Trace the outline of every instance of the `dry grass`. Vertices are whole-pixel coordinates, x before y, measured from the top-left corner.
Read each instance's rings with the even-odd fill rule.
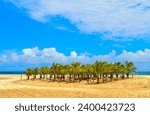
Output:
[[[88,85],[85,80],[80,83],[64,83],[41,81],[37,80],[33,81],[28,81],[24,80],[20,81],[20,75],[0,75],[0,97],[4,97],[6,98],[15,97],[15,98],[19,97],[23,97],[27,98],[28,97],[33,98],[31,97],[40,98],[46,97],[55,98],[103,98],[140,98],[138,97],[146,98],[150,98],[150,77],[136,77],[132,79],[128,79],[110,82],[102,84],[92,84]],[[25,76],[22,77],[25,78]]]

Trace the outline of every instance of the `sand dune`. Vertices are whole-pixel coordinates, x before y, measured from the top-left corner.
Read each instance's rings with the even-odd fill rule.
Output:
[[[42,97],[59,98],[84,98],[99,98],[97,97],[108,98],[136,98],[140,97],[145,98],[150,98],[150,77],[135,77],[132,79],[128,79],[116,81],[100,84],[92,84],[88,85],[85,80],[80,83],[64,83],[41,81],[37,80],[33,81],[28,81],[24,80],[26,76],[24,74],[23,76],[23,80],[20,80],[21,75],[0,75],[0,97],[5,98],[9,97],[7,98],[16,97],[14,98],[21,97],[26,97],[24,98],[33,97],[38,98]]]

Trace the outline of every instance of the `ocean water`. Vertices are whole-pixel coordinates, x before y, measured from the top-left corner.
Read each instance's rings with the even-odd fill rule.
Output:
[[[22,71],[0,71],[0,74],[24,74],[26,72]],[[150,75],[150,71],[141,71],[137,72],[133,73],[133,74],[140,75]]]
[[[26,72],[22,71],[0,71],[0,74],[24,74]]]
[[[143,71],[139,72],[135,72],[136,75],[150,75],[150,71],[146,71],[142,72]]]

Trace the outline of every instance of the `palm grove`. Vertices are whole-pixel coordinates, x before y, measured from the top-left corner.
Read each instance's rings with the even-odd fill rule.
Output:
[[[97,83],[97,84],[106,82],[114,80],[129,78],[130,73],[135,72],[136,70],[134,63],[130,62],[127,61],[123,64],[119,62],[112,64],[114,63],[109,63],[102,61],[101,62],[97,61],[93,64],[82,64],[79,62],[74,62],[70,64],[65,65],[57,63],[53,63],[50,68],[47,66],[39,68],[28,68],[25,73],[27,77],[27,80],[31,79],[34,80],[36,79],[49,81],[68,82],[75,82],[83,80],[87,80],[87,83],[94,82],[92,83]]]

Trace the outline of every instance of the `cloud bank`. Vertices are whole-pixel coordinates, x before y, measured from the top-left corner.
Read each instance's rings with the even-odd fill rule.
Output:
[[[50,21],[52,17],[58,17],[56,16],[62,17],[70,21],[70,23],[75,25],[81,32],[91,34],[96,33],[101,35],[105,39],[119,40],[118,39],[126,40],[130,40],[140,38],[145,38],[150,39],[146,36],[149,36],[150,30],[150,22],[149,24],[150,16],[150,1],[148,0],[4,0],[10,2],[17,6],[17,7],[25,9],[28,13],[31,18],[37,20],[37,21],[46,22]]]
[[[13,51],[9,53],[5,54],[5,53],[0,55],[0,65],[7,65],[9,66],[11,64],[16,65],[16,66],[21,64],[23,68],[25,66],[29,67],[31,65],[37,66],[44,65],[49,65],[53,63],[53,62],[58,63],[66,64],[70,63],[74,61],[78,61],[84,64],[91,63],[93,63],[98,60],[99,61],[116,62],[120,61],[121,62],[130,61],[134,62],[137,66],[139,70],[148,70],[150,67],[150,49],[145,49],[144,51],[140,50],[139,50],[135,52],[129,52],[124,50],[121,54],[117,55],[115,51],[110,52],[109,54],[103,55],[97,55],[89,56],[83,53],[78,55],[76,51],[71,51],[69,56],[68,54],[68,56],[62,53],[57,51],[56,48],[45,48],[40,50],[38,47],[33,47],[35,48],[26,48],[21,51],[17,52]]]

